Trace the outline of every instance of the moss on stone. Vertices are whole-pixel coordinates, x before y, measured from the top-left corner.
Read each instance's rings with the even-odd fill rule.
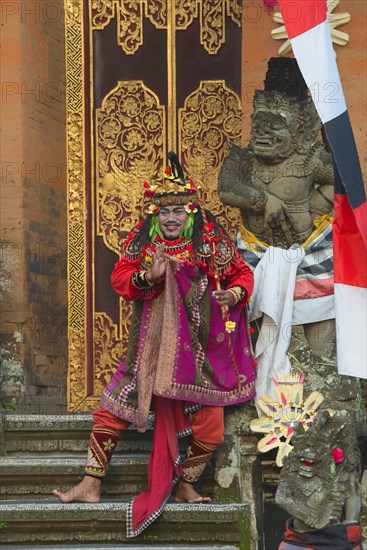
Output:
[[[245,511],[244,510],[242,514],[241,527],[241,535],[240,550],[251,550],[251,522],[249,509]]]

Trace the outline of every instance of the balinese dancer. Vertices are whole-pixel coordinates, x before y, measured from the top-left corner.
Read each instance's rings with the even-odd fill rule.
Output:
[[[128,537],[136,536],[159,516],[176,483],[175,501],[195,503],[208,502],[210,498],[199,496],[194,487],[217,446],[222,443],[224,430],[223,407],[247,401],[254,397],[255,370],[246,323],[246,306],[253,289],[253,275],[220,225],[204,208],[192,181],[185,181],[181,167],[174,152],[168,154],[171,166],[165,170],[163,185],[145,184],[145,194],[151,201],[146,219],[138,223],[129,235],[123,247],[122,255],[112,274],[112,287],[125,299],[134,302],[127,355],[105,389],[99,410],[95,412],[84,479],[68,492],[53,491],[62,502],[99,502],[101,483],[120,435],[132,422],[141,433],[145,431],[153,399],[155,420],[153,446],[149,468],[149,491],[136,497],[129,507],[127,521]],[[191,435],[185,459],[181,465],[177,437]]]

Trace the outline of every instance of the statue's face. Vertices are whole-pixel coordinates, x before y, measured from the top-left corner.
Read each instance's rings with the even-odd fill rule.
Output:
[[[251,136],[251,143],[255,156],[259,157],[264,161],[270,164],[278,163],[289,157],[292,151],[292,136],[285,117],[277,113],[259,111],[255,113],[252,119]]]
[[[314,478],[318,477],[327,478],[332,472],[334,461],[331,454],[332,442],[329,438],[328,432],[323,432],[321,428],[317,433],[305,433],[292,439],[292,443],[294,446],[292,453],[291,462],[293,462],[295,472],[303,478]]]
[[[171,206],[161,207],[158,217],[159,225],[165,239],[170,240],[174,240],[178,239],[181,232],[184,228],[188,215],[183,205],[173,205]]]

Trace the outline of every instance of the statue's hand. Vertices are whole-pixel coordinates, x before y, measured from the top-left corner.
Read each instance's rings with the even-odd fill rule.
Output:
[[[312,528],[315,529],[319,528],[320,522],[320,517],[311,513],[310,513],[306,521],[306,524]]]
[[[293,217],[292,217],[284,203],[279,198],[274,196],[275,195],[268,194],[268,198],[265,206],[264,215],[264,221],[266,229],[269,231],[281,228],[282,231],[285,236],[287,241],[291,244],[294,240],[292,236],[291,229],[294,223]]]

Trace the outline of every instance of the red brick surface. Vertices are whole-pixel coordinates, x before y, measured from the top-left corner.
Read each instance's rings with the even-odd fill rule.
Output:
[[[26,379],[26,391],[23,405],[28,411],[49,412],[60,410],[60,404],[64,406],[67,369],[67,291],[66,268],[67,234],[66,187],[65,54],[63,1],[39,2],[29,1],[1,2],[1,126],[2,130],[1,145],[1,218],[2,264],[11,275],[11,288],[5,294],[1,310],[1,331],[6,344],[11,343],[14,332],[22,335],[23,343],[11,347],[15,359],[19,359],[23,366]]]

